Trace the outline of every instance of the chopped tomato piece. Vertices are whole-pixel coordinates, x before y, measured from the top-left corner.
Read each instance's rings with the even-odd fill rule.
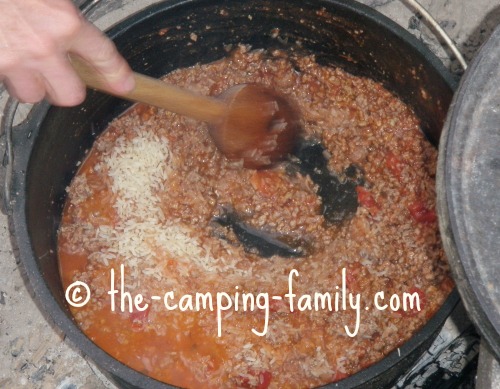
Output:
[[[272,373],[268,371],[263,371],[259,373],[259,383],[257,387],[257,389],[267,389],[269,386],[271,382],[272,378]]]
[[[253,371],[248,373],[256,377],[258,381],[256,385],[250,382],[250,380],[246,377],[242,378],[238,385],[239,387],[247,389],[267,389],[271,383],[272,377],[272,373],[268,371],[261,371],[257,373]]]
[[[235,380],[237,380],[237,386],[238,388],[251,389],[250,380],[246,377],[239,377]]]
[[[147,323],[149,314],[150,307],[148,306],[149,307],[142,311],[136,310],[134,310],[131,314],[130,312],[129,318],[132,324],[132,329],[136,331],[143,329],[144,325]]]
[[[337,370],[334,375],[332,381],[332,382],[336,382],[346,378],[350,376],[349,375],[345,373],[338,370]]]
[[[357,185],[356,190],[358,197],[358,202],[365,208],[374,216],[379,212],[381,208],[380,207],[375,200],[371,192],[367,189],[362,186],[358,186]]]
[[[346,287],[351,291],[355,292],[359,290],[359,280],[361,277],[361,272],[363,268],[362,264],[358,262],[354,262],[350,264],[349,264],[346,269]]]
[[[454,282],[453,281],[450,277],[446,277],[441,283],[441,289],[445,291],[446,293],[450,293],[453,289],[455,286]]]
[[[136,105],[135,110],[140,119],[144,122],[148,120],[153,116],[155,112],[155,108],[151,106],[145,104],[139,103],[141,104]]]
[[[417,287],[412,287],[409,291],[410,294],[417,293],[419,296],[420,306],[421,310],[426,306],[427,300],[426,295],[424,291]]]
[[[422,201],[417,200],[408,206],[408,210],[415,221],[419,223],[432,223],[437,220],[437,216],[435,211],[426,207]]]

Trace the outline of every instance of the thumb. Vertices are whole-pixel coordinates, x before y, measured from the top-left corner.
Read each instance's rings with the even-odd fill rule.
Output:
[[[89,22],[85,22],[80,31],[73,41],[69,51],[81,57],[93,67],[104,79],[107,83],[111,92],[118,94],[123,94],[129,92],[134,88],[135,84],[133,73],[127,62],[121,55],[112,41],[97,28]]]

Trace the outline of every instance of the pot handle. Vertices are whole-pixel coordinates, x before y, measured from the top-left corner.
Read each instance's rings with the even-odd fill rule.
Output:
[[[15,114],[19,103],[15,98],[9,97],[5,105],[2,118],[0,125],[0,137],[5,137],[5,149],[4,154],[0,168],[0,176],[3,177],[3,187],[1,191],[1,195],[0,210],[6,215],[10,215],[12,211],[12,205],[11,190],[12,186],[13,158],[14,156],[13,152],[12,133]]]
[[[415,9],[429,24],[432,29],[442,38],[445,44],[451,51],[455,56],[457,60],[460,64],[464,71],[467,69],[467,63],[463,56],[450,37],[446,32],[439,24],[436,20],[417,0],[402,0],[403,3],[407,3],[410,7]]]

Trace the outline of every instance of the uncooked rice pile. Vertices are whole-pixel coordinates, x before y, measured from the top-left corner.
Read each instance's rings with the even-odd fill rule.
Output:
[[[330,171],[342,178],[351,165],[364,176],[356,188],[358,207],[354,214],[339,224],[325,221],[316,183],[286,162],[267,170],[243,169],[239,163],[226,160],[213,145],[205,124],[158,109],[137,105],[112,122],[96,142],[68,189],[68,197],[59,236],[59,256],[64,286],[78,280],[89,284],[93,297],[84,308],[71,308],[78,324],[89,337],[111,355],[135,369],[169,384],[194,388],[295,388],[314,387],[344,378],[376,362],[410,338],[439,308],[453,287],[440,242],[435,211],[434,175],[437,153],[422,134],[413,111],[375,81],[352,76],[340,69],[319,66],[313,57],[290,57],[279,51],[267,52],[240,47],[229,57],[215,63],[177,70],[166,77],[167,81],[207,95],[217,95],[232,85],[249,82],[262,83],[283,92],[296,102],[303,117],[305,138],[322,142]],[[240,243],[236,232],[213,222],[223,209],[234,211],[249,227],[308,242],[305,256],[294,258],[273,257],[263,258]],[[342,294],[337,309],[297,310],[299,296],[341,292],[343,288],[353,296],[360,295],[359,329],[353,337],[357,311],[348,303],[342,310]],[[234,305],[241,294],[256,295],[267,293],[270,301],[252,310],[218,310],[229,301],[216,301],[217,292],[226,292]],[[143,311],[138,309],[121,311],[119,293],[112,313],[110,289],[112,268],[116,290],[121,283],[132,298],[140,293],[149,307]],[[389,304],[389,296],[406,292],[419,297],[420,309],[375,309],[374,296],[381,291],[385,293],[380,305]],[[213,309],[191,309],[182,296],[196,296],[196,292],[213,295]],[[291,313],[287,297],[291,269],[298,270],[292,281],[296,309]],[[177,303],[179,309],[166,309],[163,297],[168,293],[170,307]]]

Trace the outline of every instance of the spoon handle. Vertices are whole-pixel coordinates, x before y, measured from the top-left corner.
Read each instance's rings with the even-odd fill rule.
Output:
[[[175,113],[213,124],[217,124],[226,113],[227,107],[224,102],[215,98],[200,95],[142,74],[134,73],[134,76],[136,84],[134,89],[128,93],[118,95],[110,90],[106,80],[91,66],[80,58],[74,55],[70,55],[70,60],[74,68],[80,77],[88,87],[132,101],[144,103],[168,110]]]

